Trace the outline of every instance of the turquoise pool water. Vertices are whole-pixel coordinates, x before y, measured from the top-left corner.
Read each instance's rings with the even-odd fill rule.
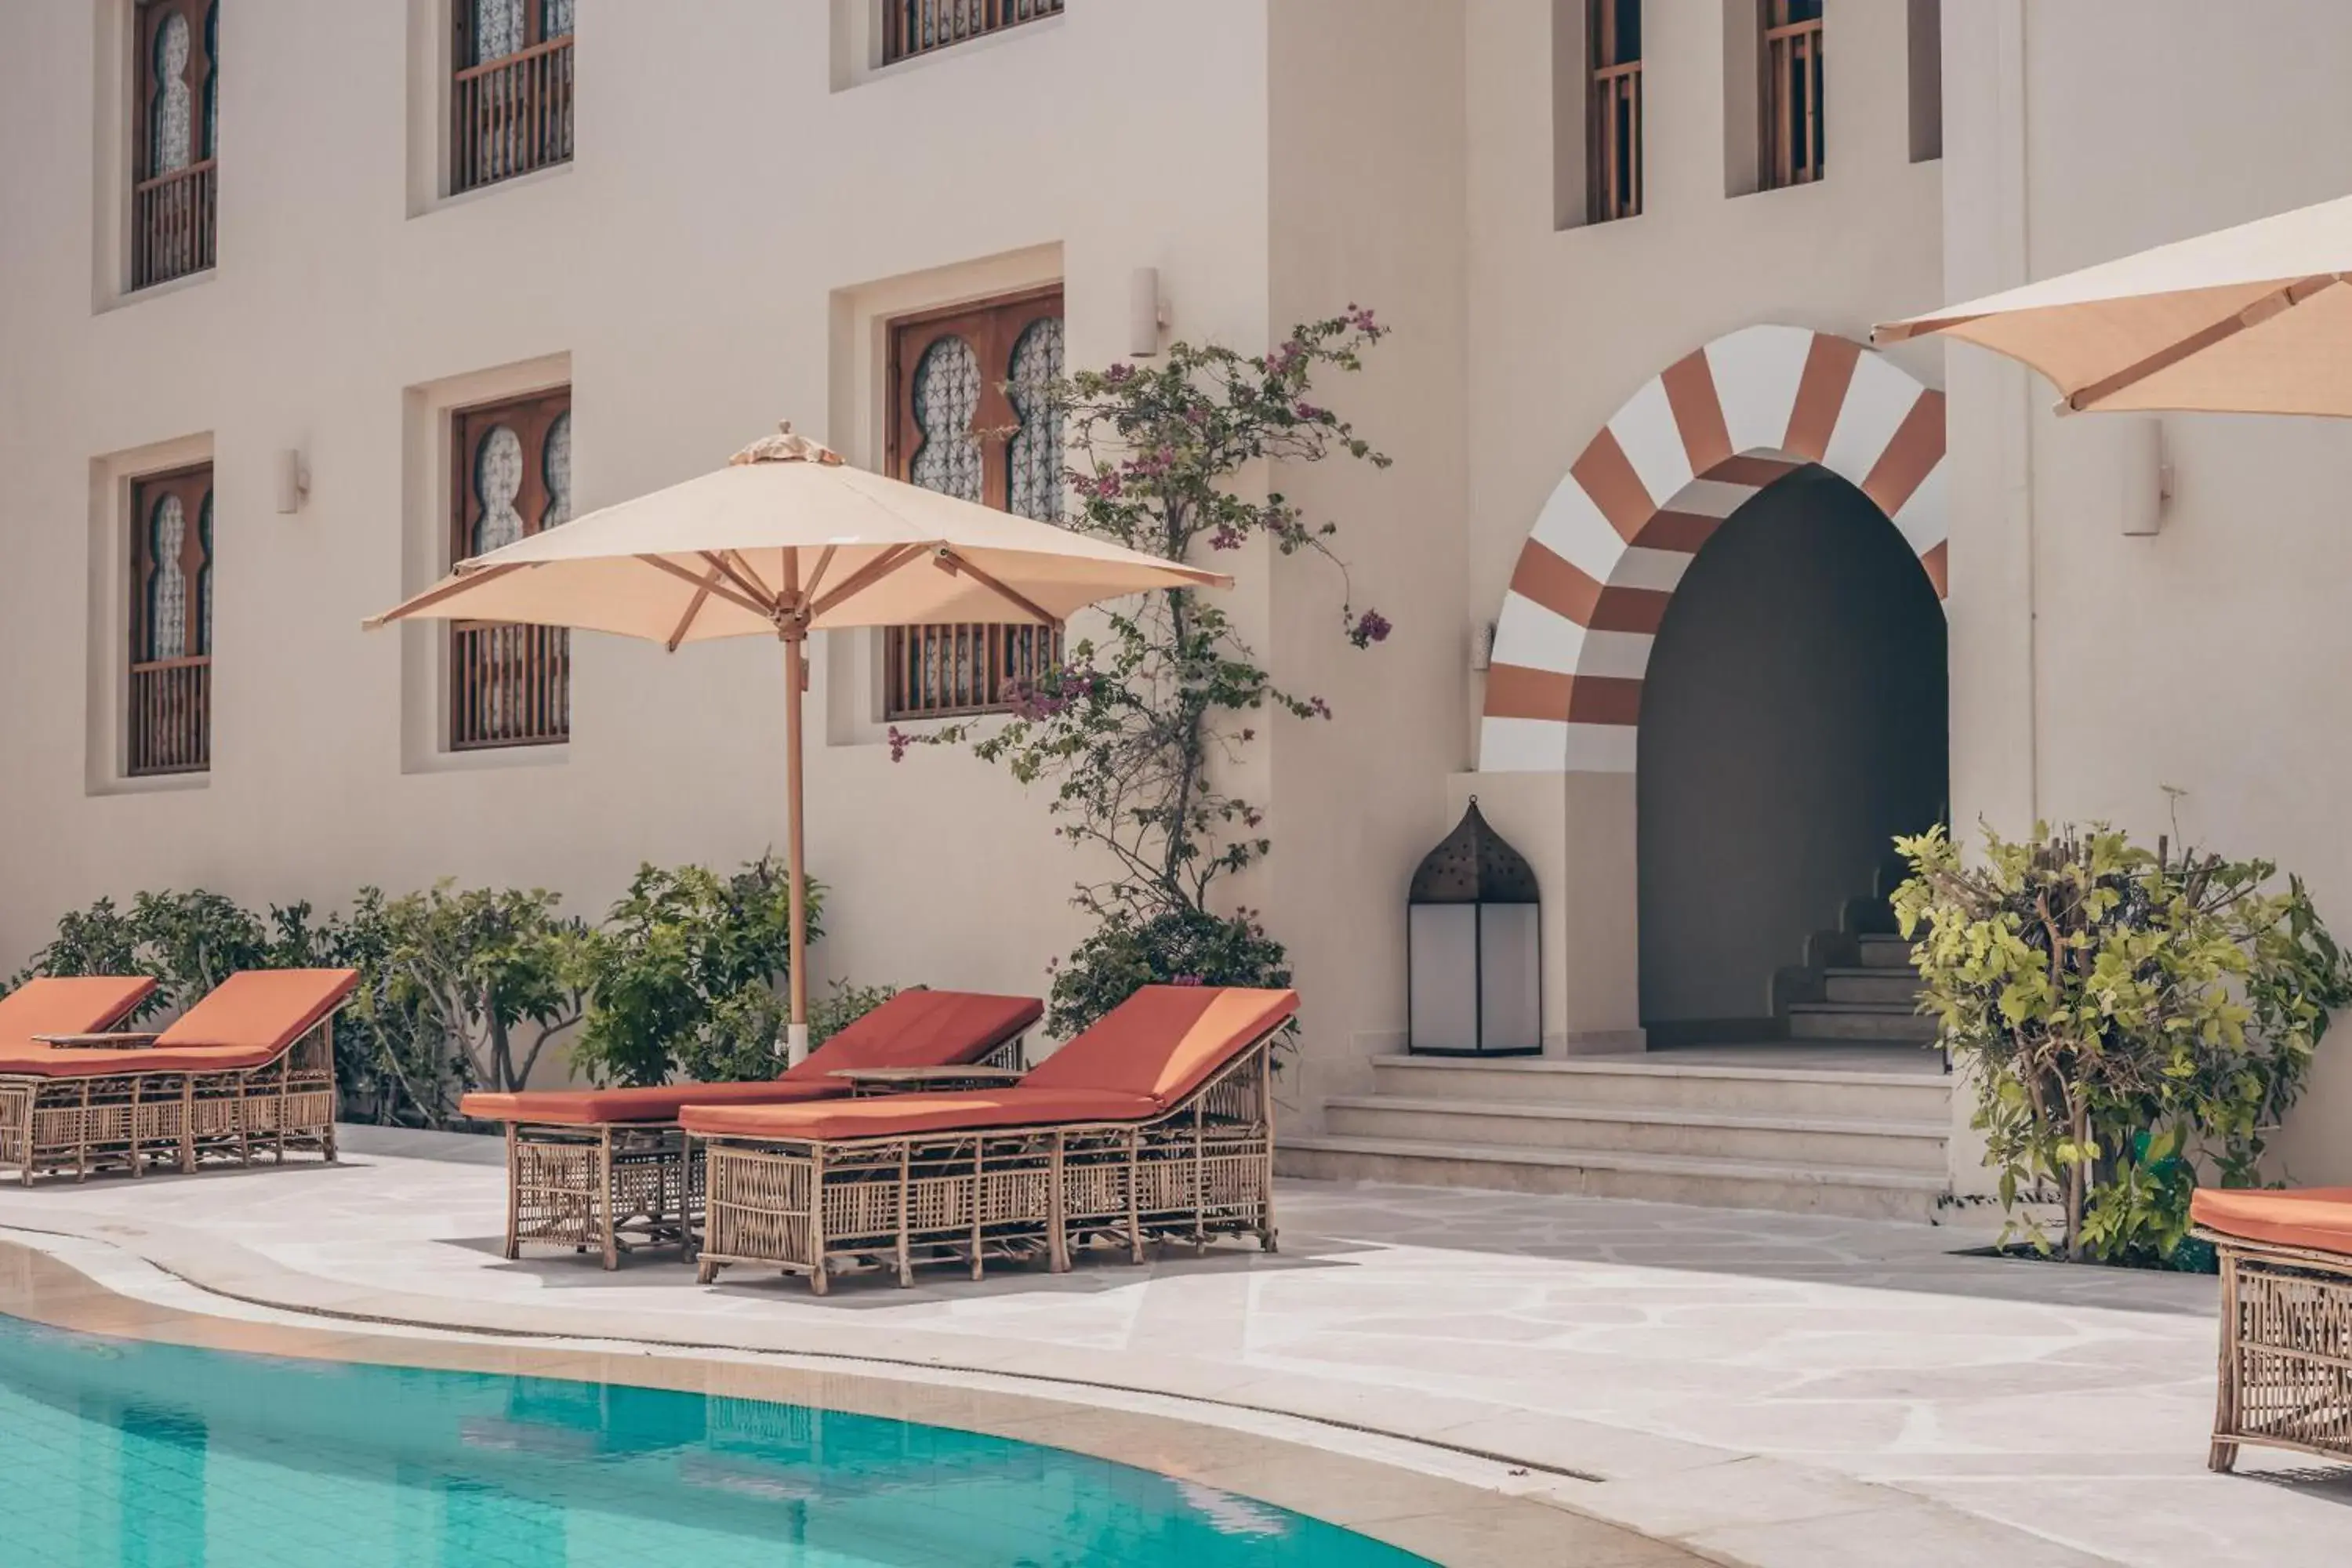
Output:
[[[583,1383],[247,1356],[64,1332],[0,1317],[0,1563],[151,1568],[927,1568],[1082,1564],[1392,1568],[1425,1561],[1319,1521],[1228,1493],[1050,1447],[904,1422],[745,1400]]]

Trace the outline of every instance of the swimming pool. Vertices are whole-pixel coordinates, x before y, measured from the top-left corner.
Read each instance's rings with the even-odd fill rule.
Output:
[[[69,1332],[0,1316],[0,1555],[6,1564],[386,1568],[640,1568],[674,1563],[701,1568],[982,1568],[985,1565],[1314,1564],[1316,1568],[1399,1568],[1425,1560],[1329,1524],[1228,1492],[1048,1447],[902,1421],[750,1400],[620,1385],[236,1354]]]

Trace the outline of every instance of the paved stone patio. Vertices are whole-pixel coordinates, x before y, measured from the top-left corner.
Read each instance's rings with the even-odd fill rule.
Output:
[[[301,1310],[486,1330],[841,1356],[1153,1392],[1368,1428],[1533,1466],[1503,1484],[1723,1559],[1760,1564],[1924,1563],[2335,1564],[2352,1560],[2352,1473],[2249,1448],[2238,1479],[2203,1468],[2215,1358],[2212,1280],[1952,1255],[1982,1237],[1931,1227],[1537,1195],[1285,1183],[1280,1255],[1225,1247],[1133,1267],[1099,1256],[1066,1276],[1008,1268],[976,1285],[956,1271],[929,1272],[912,1291],[856,1279],[820,1301],[797,1282],[740,1271],[708,1289],[662,1253],[632,1258],[614,1275],[572,1256],[499,1257],[503,1176],[488,1142],[399,1138],[400,1157],[362,1131],[346,1165],[0,1192],[0,1226],[103,1239],[216,1293]]]

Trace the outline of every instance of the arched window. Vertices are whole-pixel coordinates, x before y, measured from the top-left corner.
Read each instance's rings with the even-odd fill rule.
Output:
[[[203,771],[209,763],[210,657],[213,642],[213,500],[209,464],[143,478],[132,486],[129,529],[131,580],[127,772],[134,775]]]
[[[166,174],[186,168],[193,160],[193,94],[188,74],[192,57],[192,37],[187,16],[175,11],[163,16],[152,44],[152,63],[148,116],[149,167],[153,174]]]
[[[1065,459],[1063,411],[1048,394],[1065,373],[1065,331],[1061,316],[1040,317],[1022,333],[1012,356],[1007,393],[1019,422],[1008,452],[1008,502],[1010,510],[1041,521],[1060,521]]]
[[[218,106],[216,75],[218,17],[217,0],[141,0],[135,11],[138,92],[127,129],[132,152],[131,288],[142,288],[208,268],[213,264]]]
[[[452,417],[453,497],[448,549],[452,561],[484,554],[566,521],[572,515],[571,420],[568,391],[560,390],[460,412]],[[561,742],[569,736],[569,639],[561,627],[459,621],[450,627],[449,744],[453,750]]]
[[[450,187],[460,192],[563,162],[572,156],[574,0],[453,0],[457,39],[453,58]]]
[[[892,413],[888,457],[892,473],[925,488],[1045,521],[1059,521],[1063,503],[1064,438],[1061,415],[1046,393],[1065,370],[1062,291],[1055,289],[898,321],[891,328],[889,370]],[[1059,658],[1060,640],[1056,628],[1010,624],[971,623],[897,626],[884,632],[885,717],[909,718],[1004,710]]]
[[[963,337],[950,334],[940,337],[924,351],[914,378],[911,412],[918,440],[908,478],[919,486],[976,501],[982,494],[982,463],[980,438],[973,426],[981,399],[979,360],[971,343]]]
[[[152,661],[174,660],[186,655],[186,579],[183,556],[185,546],[186,516],[184,502],[177,494],[166,492],[155,503],[149,517],[148,633],[147,658]]]

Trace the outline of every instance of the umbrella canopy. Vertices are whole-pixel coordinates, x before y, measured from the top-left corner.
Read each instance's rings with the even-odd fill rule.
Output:
[[[1873,341],[1882,344],[1934,333],[1970,341],[2027,363],[2051,379],[2063,394],[2062,411],[2223,411],[2352,416],[2352,198],[2341,198],[2182,241],[1875,329]]]
[[[680,644],[744,635],[777,636],[789,620],[803,631],[851,626],[967,622],[1055,623],[1099,600],[1170,586],[1230,586],[1229,578],[849,467],[834,453],[786,429],[743,450],[724,468],[574,520],[458,564],[448,578],[366,624],[372,627],[414,616],[556,625]]]
[[[684,643],[753,634],[778,637],[785,647],[791,1057],[806,1052],[802,707],[806,637],[813,629],[966,622],[1055,625],[1095,602],[1156,589],[1231,585],[1232,579],[851,468],[789,426],[736,455],[727,468],[542,531],[458,565],[441,582],[364,624],[371,628],[410,618],[519,622],[599,631],[657,641],[674,651]]]

